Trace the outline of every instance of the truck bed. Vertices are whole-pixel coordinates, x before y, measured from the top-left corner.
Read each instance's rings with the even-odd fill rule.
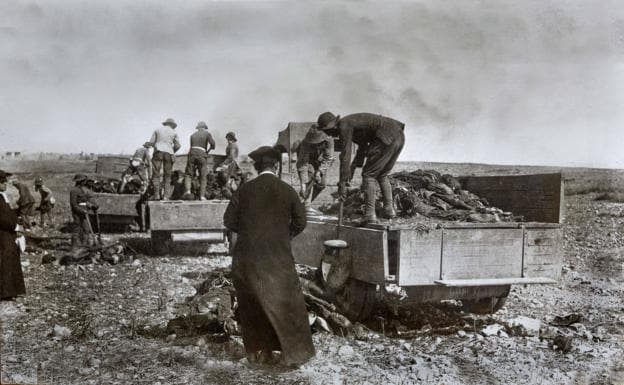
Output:
[[[407,226],[367,228],[344,226],[340,228],[340,237],[350,245],[346,252],[352,259],[352,277],[366,282],[378,284],[390,282],[405,286],[433,285],[462,286],[474,285],[478,279],[484,284],[543,283],[557,280],[560,275],[562,255],[561,250],[562,234],[559,225],[546,223],[516,223],[486,224],[456,223],[425,231]],[[293,252],[296,262],[318,267],[324,251],[322,241],[336,238],[336,223],[310,221],[304,232],[293,240]]]
[[[348,242],[349,247],[346,251],[352,262],[351,277],[374,284],[395,283],[401,286],[420,286],[439,285],[453,287],[500,285],[523,283],[553,283],[560,278],[562,259],[562,231],[559,224],[563,217],[563,181],[560,174],[540,174],[534,175],[475,177],[462,177],[464,183],[469,184],[471,191],[495,204],[500,208],[524,217],[528,222],[469,223],[455,222],[439,222],[434,226],[422,227],[417,219],[410,223],[390,223],[364,227],[341,226],[339,238]],[[337,224],[335,219],[324,218],[318,221],[310,221],[304,232],[293,240],[293,252],[296,262],[318,267],[324,251],[323,241],[337,238]]]

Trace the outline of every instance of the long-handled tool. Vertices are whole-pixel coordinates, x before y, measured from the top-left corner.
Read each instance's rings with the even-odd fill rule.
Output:
[[[102,245],[101,231],[99,214],[97,209],[94,209],[95,216],[97,229],[97,237],[99,245]]]
[[[343,224],[343,217],[344,201],[343,197],[339,197],[339,207],[338,220],[338,224],[336,230],[336,239],[340,239],[340,230]]]

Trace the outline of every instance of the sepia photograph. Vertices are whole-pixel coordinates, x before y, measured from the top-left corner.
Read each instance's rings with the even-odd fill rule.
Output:
[[[465,0],[220,0],[0,0],[0,255],[0,385],[480,385],[485,384],[624,385],[624,2],[613,0]]]

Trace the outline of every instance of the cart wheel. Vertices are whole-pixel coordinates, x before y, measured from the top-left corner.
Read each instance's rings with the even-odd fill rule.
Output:
[[[335,302],[346,317],[353,321],[360,321],[369,319],[377,303],[376,289],[376,285],[361,281],[353,278],[349,278],[343,289],[336,297]]]
[[[496,312],[502,308],[505,304],[509,293],[509,288],[504,295],[499,297],[490,297],[482,298],[474,300],[462,300],[462,310],[466,312],[477,314],[492,314]]]

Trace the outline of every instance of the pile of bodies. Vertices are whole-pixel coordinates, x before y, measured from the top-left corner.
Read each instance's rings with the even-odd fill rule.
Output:
[[[97,193],[124,194],[141,194],[144,182],[137,176],[132,176],[125,185],[123,191],[119,191],[119,187],[121,183],[120,179],[110,178],[103,179],[93,178],[89,178],[86,183],[90,190]],[[209,173],[208,176],[206,192],[206,199],[213,200],[229,200],[237,186],[232,186],[233,182],[240,183],[240,180],[230,181],[226,180],[219,173]],[[171,183],[174,187],[170,199],[175,200],[194,200],[198,199],[199,191],[199,177],[193,177],[191,184],[191,194],[186,194],[186,190],[184,182],[184,173],[177,171],[173,171]]]
[[[404,171],[390,175],[390,179],[393,189],[394,204],[399,217],[398,222],[402,218],[426,220],[435,220],[488,223],[522,221],[521,217],[514,216],[509,212],[490,206],[486,200],[462,188],[461,184],[458,179],[448,174],[443,175],[433,170],[419,170],[411,172]],[[344,204],[344,217],[348,218],[363,214],[364,197],[362,192],[357,188],[349,189]],[[339,203],[322,206],[320,210],[328,214],[337,214]],[[378,195],[377,205],[378,213],[381,213],[382,201]]]

